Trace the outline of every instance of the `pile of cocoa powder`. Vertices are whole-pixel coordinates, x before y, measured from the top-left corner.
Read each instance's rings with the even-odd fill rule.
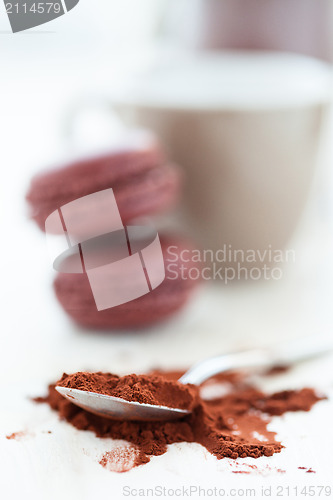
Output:
[[[290,390],[268,395],[251,385],[239,374],[229,374],[218,376],[218,383],[225,386],[226,394],[221,397],[209,400],[199,397],[195,398],[196,405],[191,414],[179,420],[163,422],[147,422],[112,420],[94,415],[76,406],[60,395],[55,389],[56,384],[50,385],[48,395],[44,398],[39,398],[35,401],[48,403],[62,418],[78,429],[92,431],[100,438],[111,438],[129,442],[129,447],[106,453],[99,462],[104,466],[122,472],[132,467],[149,462],[150,457],[164,454],[169,444],[182,442],[199,443],[220,460],[225,457],[234,459],[238,458],[270,456],[281,451],[283,447],[275,438],[275,433],[266,429],[272,415],[281,415],[288,411],[308,411],[318,401],[325,398],[316,394],[313,389]],[[74,387],[95,392],[101,389],[113,391],[118,386],[117,394],[129,400],[134,394],[136,400],[161,404],[160,396],[165,398],[165,392],[158,393],[158,384],[170,388],[168,399],[163,399],[169,406],[180,407],[179,394],[176,389],[175,400],[170,399],[173,388],[178,388],[176,381],[182,374],[177,372],[154,373],[143,376],[132,375],[120,378],[111,374],[96,373],[92,374],[82,372],[71,376],[65,374],[59,382],[68,387]],[[129,392],[122,385],[127,379],[130,383]],[[147,384],[156,391],[147,396]],[[111,461],[115,461],[114,467],[109,467]],[[193,394],[190,386],[189,395]],[[211,379],[208,384],[215,383]]]

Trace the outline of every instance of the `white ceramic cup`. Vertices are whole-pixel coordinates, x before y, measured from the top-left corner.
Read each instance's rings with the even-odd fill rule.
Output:
[[[112,94],[112,104],[127,125],[150,128],[159,136],[170,157],[185,169],[185,188],[183,208],[183,229],[192,234],[202,247],[216,251],[227,246],[233,249],[263,251],[268,248],[282,250],[293,233],[306,202],[317,161],[320,142],[331,99],[332,89],[331,68],[324,63],[306,57],[280,53],[179,54],[169,61],[157,64],[126,88]]]

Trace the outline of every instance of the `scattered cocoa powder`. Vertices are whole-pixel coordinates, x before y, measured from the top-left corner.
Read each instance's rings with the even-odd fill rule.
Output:
[[[179,420],[164,422],[145,422],[112,420],[94,415],[74,405],[57,392],[54,384],[49,386],[48,395],[44,398],[38,398],[38,402],[48,403],[62,418],[78,429],[91,431],[101,438],[110,438],[128,441],[129,446],[125,452],[125,459],[120,450],[104,454],[99,463],[110,470],[125,471],[132,467],[149,462],[151,456],[157,456],[165,453],[169,444],[180,442],[198,442],[219,459],[227,457],[232,459],[250,457],[270,456],[281,451],[283,446],[275,440],[275,433],[267,430],[268,419],[267,415],[280,415],[288,411],[308,411],[314,403],[322,399],[311,389],[280,392],[272,395],[268,395],[247,384],[236,374],[225,374],[219,377],[219,383],[232,384],[232,390],[219,399],[205,400],[199,398],[191,414]],[[140,380],[159,381],[164,384],[168,381],[176,381],[180,374],[176,372],[155,373],[144,376],[140,376]],[[62,383],[73,383],[73,379],[65,375],[62,379]],[[177,407],[180,401],[168,401],[170,406]],[[116,385],[122,379],[116,377]],[[110,380],[114,380],[114,376],[110,374]],[[88,388],[96,390],[96,385]]]
[[[260,400],[256,403],[258,409],[265,413],[278,416],[281,415],[287,411],[308,411],[320,398],[316,394],[312,388],[305,388],[297,391],[290,390],[278,392],[267,398]]]
[[[18,431],[6,436],[6,439],[11,440],[19,440],[25,437],[26,433],[23,431]]]
[[[275,365],[267,370],[265,373],[266,376],[273,376],[282,374],[287,372],[290,370],[290,366],[286,365]]]
[[[115,472],[126,472],[130,470],[134,467],[137,460],[139,459],[141,464],[149,461],[150,458],[140,457],[140,451],[135,447],[131,445],[125,446],[120,446],[111,451],[104,453],[98,463],[108,470]]]
[[[237,467],[230,472],[235,473],[252,474],[261,475],[265,475],[273,473],[284,474],[286,473],[286,470],[279,468],[274,467],[270,467],[267,463],[263,466],[262,464],[258,466],[253,464],[237,462],[233,463],[235,464],[229,464],[233,467]]]
[[[174,380],[169,380],[157,374],[151,375],[139,375],[133,374],[120,377],[114,374],[99,372],[95,373],[83,372],[78,372],[72,375],[63,374],[62,378],[55,384],[59,386],[93,392],[121,398],[127,401],[135,401],[141,403],[164,406],[183,409],[192,409],[198,400],[198,388],[193,385],[184,385]]]

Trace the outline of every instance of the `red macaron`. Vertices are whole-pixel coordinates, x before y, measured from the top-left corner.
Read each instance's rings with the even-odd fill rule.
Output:
[[[198,284],[200,272],[196,263],[182,262],[182,252],[191,248],[190,244],[176,237],[159,237],[160,244],[158,260],[162,267],[162,272],[155,285],[139,294],[131,295],[130,288],[138,275],[129,273],[129,282],[124,285],[124,277],[120,270],[116,277],[107,274],[114,263],[122,269],[139,256],[142,260],[144,252],[148,260],[141,263],[148,282],[150,278],[147,266],[154,259],[147,247],[129,254],[129,261],[125,259],[127,246],[123,243],[124,234],[133,228],[133,221],[141,216],[151,216],[173,207],[178,198],[181,182],[180,170],[165,158],[163,151],[153,136],[148,135],[148,139],[131,144],[120,150],[72,162],[65,166],[39,174],[32,180],[27,197],[32,217],[43,231],[60,236],[64,244],[63,253],[55,257],[54,268],[60,271],[54,282],[55,293],[64,310],[77,323],[88,328],[109,330],[142,328],[163,321],[182,309]],[[91,284],[94,279],[101,280],[100,286],[103,294],[115,288],[113,306],[109,307],[109,300],[102,308],[96,297],[96,288]],[[110,223],[114,212],[118,214],[116,229]],[[116,245],[105,251],[103,239]],[[131,298],[123,303],[121,296],[124,290]],[[93,261],[97,266],[87,267]],[[115,203],[110,207],[112,196]],[[191,275],[190,266],[195,268]],[[119,289],[111,283],[119,284]]]
[[[65,166],[38,174],[32,181],[26,197],[31,209],[31,216],[42,230],[45,231],[45,222],[47,218],[53,211],[70,202],[82,197],[108,188],[112,188],[124,224],[136,217],[155,214],[167,209],[173,205],[178,197],[180,186],[181,177],[179,169],[167,161],[162,150],[156,141],[152,139],[139,145],[137,144],[120,151],[114,151],[95,157],[75,161]]]
[[[86,274],[59,273],[54,282],[54,287],[57,298],[68,315],[77,323],[84,327],[107,330],[120,329],[135,329],[149,326],[167,319],[175,313],[181,310],[194,292],[200,280],[200,270],[198,263],[192,262],[182,258],[183,251],[188,252],[192,247],[188,242],[176,237],[167,237],[161,236],[160,241],[164,260],[165,274],[165,279],[159,286],[145,295],[126,303],[100,311],[97,310],[92,291]]]

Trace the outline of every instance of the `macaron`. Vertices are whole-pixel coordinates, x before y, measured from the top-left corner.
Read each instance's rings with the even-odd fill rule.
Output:
[[[62,167],[46,171],[33,178],[26,197],[31,210],[31,216],[42,230],[45,231],[45,222],[48,216],[55,210],[70,202],[87,195],[110,188],[113,190],[120,214],[124,224],[136,217],[155,214],[164,211],[173,205],[177,199],[180,190],[181,176],[178,168],[167,161],[161,147],[153,136],[141,141],[137,141],[120,149],[111,151],[100,155],[74,161]]]
[[[84,327],[95,329],[111,330],[138,329],[164,321],[182,309],[188,301],[198,286],[201,278],[199,264],[183,257],[193,248],[188,242],[178,237],[170,236],[159,236],[163,255],[165,271],[165,278],[161,284],[148,293],[126,303],[102,310],[97,309],[87,274],[59,273],[56,277],[54,283],[55,294],[62,307],[72,320]]]

